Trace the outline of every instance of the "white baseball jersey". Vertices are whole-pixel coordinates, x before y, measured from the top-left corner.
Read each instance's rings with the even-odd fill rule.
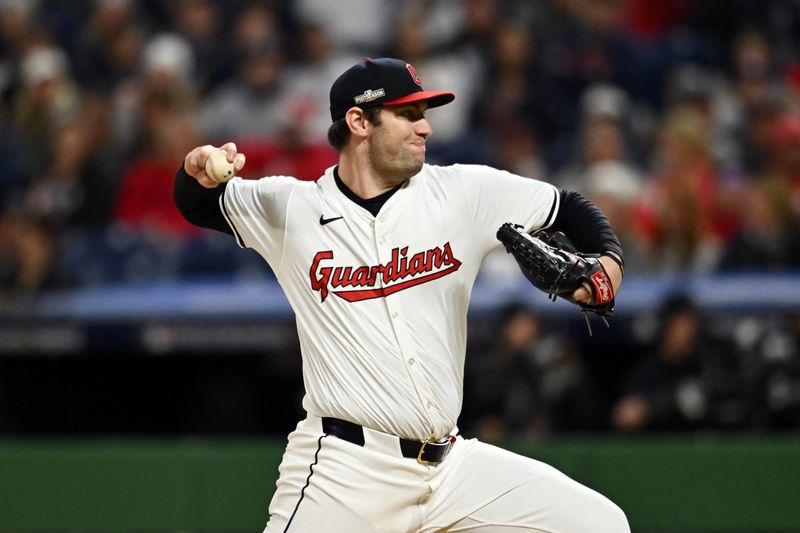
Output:
[[[331,168],[315,183],[282,176],[252,180],[232,179],[220,199],[222,210],[240,245],[257,250],[269,263],[295,312],[302,354],[305,391],[303,406],[311,415],[339,418],[416,441],[445,435],[454,429],[461,409],[467,314],[471,290],[483,258],[500,245],[495,232],[505,222],[514,222],[530,230],[551,226],[559,208],[559,192],[551,185],[484,166],[458,165],[444,167],[425,165],[420,173],[406,181],[375,216],[345,196],[338,188]]]

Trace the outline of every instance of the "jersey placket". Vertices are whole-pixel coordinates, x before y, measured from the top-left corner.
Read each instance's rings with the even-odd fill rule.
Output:
[[[431,431],[438,426],[435,422],[437,411],[436,401],[427,376],[424,370],[424,363],[421,359],[422,354],[416,353],[412,339],[407,327],[404,314],[410,312],[398,305],[397,299],[389,296],[383,298],[395,335],[404,365],[413,384]],[[379,214],[373,225],[374,231],[373,237],[381,264],[387,264],[392,258],[393,249],[391,245],[392,241],[388,231],[388,223],[385,215]],[[386,285],[381,278],[382,287]]]

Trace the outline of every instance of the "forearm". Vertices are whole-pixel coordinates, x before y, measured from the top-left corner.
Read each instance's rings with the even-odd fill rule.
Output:
[[[599,260],[603,266],[611,282],[615,295],[621,286],[624,273],[618,264],[608,256],[604,255],[599,258]]]
[[[215,188],[206,188],[199,184],[196,179],[189,175],[182,164],[180,168],[176,173],[173,190],[173,198],[176,206],[186,220],[195,225],[224,232],[233,235],[232,230],[225,220],[221,211],[219,203],[220,197],[225,189],[225,184]]]
[[[589,200],[575,192],[562,189],[560,205],[556,218],[551,229],[555,231],[561,231],[566,234],[578,250],[585,253],[601,254],[600,260],[612,283],[615,292],[619,289],[624,272],[624,257],[620,242],[604,214]]]

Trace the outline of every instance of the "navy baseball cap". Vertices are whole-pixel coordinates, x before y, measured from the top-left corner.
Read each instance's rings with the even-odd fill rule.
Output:
[[[427,100],[429,108],[441,106],[451,102],[455,99],[454,93],[423,91],[422,83],[413,66],[403,60],[391,58],[366,58],[344,72],[333,84],[330,91],[330,109],[332,121],[336,121],[344,117],[348,109],[355,106],[364,109],[379,106],[396,105]]]

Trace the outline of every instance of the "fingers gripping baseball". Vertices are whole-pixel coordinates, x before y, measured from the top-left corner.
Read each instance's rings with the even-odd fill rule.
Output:
[[[187,173],[192,176],[204,187],[213,188],[235,176],[245,166],[246,158],[243,153],[238,153],[235,143],[230,142],[218,147],[207,145],[197,147],[188,153],[184,162],[184,168]]]

